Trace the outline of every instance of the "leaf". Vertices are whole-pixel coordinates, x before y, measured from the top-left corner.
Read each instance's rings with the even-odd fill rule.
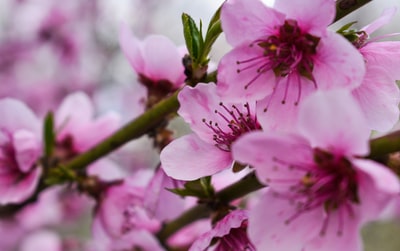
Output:
[[[199,64],[204,65],[208,63],[208,55],[210,52],[213,45],[219,36],[223,31],[222,30],[220,19],[220,15],[221,7],[220,7],[213,16],[211,20],[210,21],[207,31],[203,48]]]
[[[203,38],[201,32],[194,21],[188,14],[184,13],[182,15],[182,19],[184,35],[186,45],[190,55],[194,60],[195,61],[197,61],[202,50],[203,44],[204,43]]]
[[[210,21],[207,32],[208,33],[211,27],[216,23],[220,21],[220,17],[221,9],[222,5],[221,5],[214,14]]]
[[[210,197],[214,195],[214,189],[211,183],[211,176],[207,176],[200,179],[200,183],[202,187],[204,192],[205,192],[208,197]]]
[[[55,144],[55,138],[54,121],[54,117],[52,111],[48,112],[45,118],[43,130],[44,140],[44,148],[45,156],[50,157],[53,152],[53,151]]]
[[[348,23],[344,25],[338,30],[337,29],[337,33],[342,33],[348,30],[349,30],[350,27],[357,23],[357,21],[353,21],[353,22]]]
[[[197,180],[191,181],[189,181],[184,184],[184,188],[168,189],[167,190],[184,197],[187,196],[193,196],[199,198],[205,199],[206,198],[210,198],[215,195],[214,194],[214,189],[212,186],[211,181],[211,177],[209,176]]]

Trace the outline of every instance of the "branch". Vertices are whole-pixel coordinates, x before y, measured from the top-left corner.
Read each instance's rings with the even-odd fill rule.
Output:
[[[388,154],[393,153],[400,151],[400,130],[399,130],[383,136],[378,138],[372,139],[370,142],[370,153],[366,158],[375,160],[380,158],[383,157]]]
[[[349,14],[354,11],[360,8],[366,4],[372,1],[373,0],[337,0],[336,3],[336,16],[334,20],[334,22],[335,22]]]
[[[64,165],[64,168],[74,170],[82,169],[93,162],[117,149],[128,142],[141,136],[149,132],[163,122],[167,115],[177,111],[179,104],[177,97],[178,91],[173,94],[173,95],[158,103],[152,108],[144,113],[121,128],[113,134],[98,144],[87,151],[79,155]]]
[[[207,204],[200,204],[185,212],[180,216],[176,219],[165,224],[162,229],[158,232],[157,236],[162,243],[166,241],[169,237],[184,227],[195,221],[200,219],[209,217],[212,212],[212,207]],[[259,190],[265,186],[257,180],[256,175],[252,172],[237,182],[225,188],[216,194],[215,198],[215,202],[224,204],[228,205],[232,201],[250,193]]]

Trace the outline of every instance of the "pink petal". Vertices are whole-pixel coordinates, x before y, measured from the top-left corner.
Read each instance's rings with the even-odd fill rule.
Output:
[[[133,246],[133,250],[138,249],[138,250],[149,251],[165,251],[165,250],[160,244],[153,234],[145,230],[134,230],[123,236],[120,240],[117,241],[112,244],[112,249],[110,250],[128,250],[132,248]]]
[[[214,133],[203,121],[204,118],[207,124],[210,120],[221,125],[227,124],[219,122],[223,122],[221,116],[218,116],[214,111],[219,108],[220,98],[216,94],[216,86],[213,82],[208,84],[198,83],[195,88],[187,86],[182,89],[178,96],[180,104],[180,108],[178,111],[179,115],[188,123],[189,123],[192,130],[203,140],[211,144],[215,144],[213,138]]]
[[[163,221],[171,220],[179,216],[182,212],[184,208],[184,200],[179,196],[167,190],[167,189],[172,188],[178,188],[179,182],[167,176],[161,167],[156,172],[145,191],[143,206],[148,210],[150,215],[158,220]]]
[[[317,53],[314,59],[314,67],[312,73],[319,89],[345,88],[352,89],[360,85],[365,75],[365,65],[363,57],[355,47],[344,38],[342,36],[330,31],[325,37],[321,38],[320,42],[317,48]]]
[[[293,165],[300,163],[306,164],[313,162],[312,151],[306,140],[295,135],[285,135],[278,132],[272,134],[268,134],[264,132],[251,132],[238,139],[233,145],[232,150],[233,159],[250,165],[256,169],[257,176],[262,182],[267,184],[275,190],[288,190],[289,187],[296,183],[305,175],[304,171],[292,168]],[[283,180],[287,182],[280,182]]]
[[[34,250],[47,251],[61,251],[63,250],[61,238],[54,232],[52,232],[49,230],[38,230],[26,236],[25,237],[20,244],[20,251],[30,251]]]
[[[42,173],[42,168],[34,168],[28,173],[23,175],[23,177],[18,177],[19,181],[10,180],[11,184],[0,184],[0,204],[19,203],[25,200],[31,196],[34,192],[38,184],[40,177]]]
[[[124,183],[113,186],[108,189],[102,202],[99,208],[98,215],[101,223],[101,227],[105,230],[108,235],[113,238],[119,238],[121,234],[123,224],[125,220],[123,213],[126,208],[131,205],[133,206],[141,203],[143,194],[143,190],[141,188],[131,187]]]
[[[151,35],[143,41],[142,51],[144,63],[144,72],[138,72],[143,74],[147,77],[153,80],[168,80],[177,87],[182,85],[184,80],[184,67],[182,63],[182,57],[180,52],[171,40],[164,36],[158,35]]]
[[[372,180],[374,187],[382,193],[394,195],[400,192],[400,184],[398,179],[395,174],[389,168],[378,163],[370,160],[364,159],[354,159],[353,164],[360,170],[367,174]]]
[[[110,250],[109,246],[111,245],[111,241],[112,241],[105,229],[103,223],[99,217],[94,217],[92,222],[91,229],[92,239],[90,245],[93,249],[88,249],[91,251],[97,251],[99,250],[104,251],[108,251]],[[101,248],[99,247],[103,248],[105,249],[99,249]]]
[[[281,12],[286,14],[286,19],[293,19],[297,21],[303,32],[308,33],[315,35],[320,36],[324,34],[328,25],[331,24],[334,18],[336,9],[335,8],[335,1],[331,0],[279,0],[275,1],[274,8]],[[318,10],[309,12],[311,11],[308,10]]]
[[[89,175],[96,176],[101,180],[110,182],[113,181],[121,180],[127,176],[127,174],[122,168],[112,161],[108,159],[104,158],[95,162],[88,167],[87,172]]]
[[[248,45],[244,45],[235,48],[224,56],[221,60],[218,67],[218,80],[217,91],[218,95],[231,102],[236,102],[258,100],[264,98],[272,92],[276,82],[274,73],[271,71],[260,73],[256,71],[263,63],[266,59],[263,56],[264,51],[258,46],[249,47]],[[257,57],[263,60],[255,66],[248,69],[243,69],[247,66],[253,64],[253,62],[237,65],[238,61],[250,60]],[[244,87],[250,83],[252,83],[246,88]],[[238,69],[242,70],[238,73]]]
[[[393,79],[389,77],[387,72],[383,67],[368,64],[367,73],[361,86],[360,86],[352,91],[352,95],[355,97],[364,113],[369,127],[374,130],[383,131],[387,131],[391,129],[399,119],[399,112],[400,92],[398,87]]]
[[[38,119],[31,109],[29,108],[23,103],[17,100],[9,98],[4,99],[0,100],[0,113],[2,117],[0,121],[0,129],[11,132],[21,129],[25,129],[31,131],[37,135],[41,134],[41,127],[40,123]]]
[[[13,135],[13,145],[15,152],[15,157],[18,163],[19,170],[23,172],[28,172],[32,168],[34,164],[39,158],[42,151],[41,145],[36,135],[29,131],[23,130],[17,130]]]
[[[145,68],[144,65],[144,58],[141,50],[142,42],[137,39],[137,38],[133,36],[127,24],[123,23],[122,23],[120,27],[119,37],[119,41],[122,51],[127,58],[129,62],[134,69],[137,73],[143,73]]]
[[[249,223],[248,230],[249,238],[258,250],[289,251],[301,251],[305,243],[318,235],[323,217],[322,208],[319,210],[314,210],[304,213],[289,223],[285,222],[296,214],[296,209],[295,205],[291,204],[289,200],[285,199],[281,199],[274,196],[272,191],[267,191],[260,200],[258,204],[249,212]]]
[[[300,108],[298,126],[299,130],[303,136],[310,140],[312,146],[322,148],[339,154],[348,155],[363,155],[369,153],[369,145],[368,141],[370,132],[362,112],[358,104],[348,91],[342,90],[334,90],[330,91],[319,91],[311,95],[305,100]]]
[[[207,250],[211,243],[212,239],[218,237],[222,237],[229,234],[230,230],[234,228],[238,228],[242,225],[243,221],[247,220],[248,216],[246,211],[240,210],[236,210],[231,212],[221,220],[217,222],[217,223],[213,229],[203,234],[199,237],[197,239],[192,245],[188,251],[202,251]]]
[[[340,211],[334,212],[329,212],[329,220],[325,235],[318,235],[305,246],[303,250],[312,251],[336,251],[340,250],[353,251],[362,251],[362,243],[360,233],[360,223],[357,216],[355,217],[347,217],[340,213]],[[342,232],[342,234],[338,234],[338,230]],[[322,224],[322,221],[319,222]]]
[[[311,93],[315,91],[314,85],[308,80],[297,75],[293,74],[281,79],[273,93],[262,100],[257,102],[257,119],[265,131],[273,131],[277,130],[282,131],[290,131],[297,130],[296,123],[298,115],[299,107],[303,99],[307,97]]]
[[[89,122],[85,125],[78,127],[74,130],[72,135],[74,139],[74,146],[77,151],[84,151],[88,149],[107,137],[117,130],[120,124],[120,116],[116,113],[110,112],[98,118],[94,122]]]
[[[246,43],[250,43],[261,37],[267,36],[276,32],[274,27],[283,24],[285,16],[282,14],[266,6],[260,0],[248,0],[244,1],[238,0],[228,0],[223,5],[221,12],[221,24],[228,42],[233,46],[237,46]]]
[[[360,50],[366,61],[368,66],[379,66],[383,68],[388,71],[389,75],[392,80],[400,80],[400,59],[399,61],[400,55],[400,41],[386,41],[384,42],[372,42],[367,44],[363,47]]]
[[[400,194],[400,184],[396,175],[387,167],[373,161],[364,159],[354,159],[352,162],[357,169],[359,178],[359,186],[358,191],[360,199],[360,208],[358,213],[363,221],[376,220],[390,202]]]
[[[177,139],[173,141],[162,150],[160,157],[163,169],[167,175],[179,180],[193,180],[216,173],[231,166],[232,160],[230,152],[223,151],[211,144],[204,142],[196,134],[190,134]]]
[[[82,126],[89,122],[92,118],[94,114],[93,107],[90,99],[84,92],[78,92],[73,94],[68,95],[62,102],[55,114],[55,119],[56,129],[58,133],[58,137],[61,138],[66,134],[71,134]]]

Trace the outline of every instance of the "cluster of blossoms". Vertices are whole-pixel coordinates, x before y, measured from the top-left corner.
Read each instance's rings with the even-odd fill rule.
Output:
[[[216,251],[240,250],[309,251],[363,250],[360,231],[365,223],[379,219],[390,205],[398,204],[400,191],[399,179],[395,172],[400,166],[389,162],[386,152],[377,158],[371,156],[370,141],[374,132],[388,133],[399,120],[400,91],[396,83],[400,78],[400,42],[380,41],[380,37],[370,37],[371,33],[390,21],[396,10],[390,9],[374,22],[359,30],[353,30],[350,23],[336,32],[329,27],[335,20],[336,2],[332,0],[276,0],[273,7],[266,6],[259,0],[226,0],[213,18],[204,41],[192,22],[185,31],[187,47],[177,46],[165,36],[152,35],[141,40],[133,35],[126,24],[120,25],[119,42],[122,52],[136,74],[138,86],[134,98],[125,93],[117,95],[119,99],[137,99],[128,116],[137,118],[123,126],[125,108],[121,114],[113,111],[100,112],[88,94],[94,94],[93,89],[71,93],[60,100],[48,103],[48,114],[43,113],[43,104],[32,105],[33,110],[6,89],[0,103],[0,232],[8,238],[0,240],[0,250],[89,251],[163,250]],[[35,31],[36,38],[0,43],[0,78],[3,83],[15,83],[14,88],[27,79],[17,79],[21,54],[35,60],[35,52],[47,42],[65,73],[74,72],[84,56],[86,36],[69,36],[68,28],[69,20],[78,17],[51,5]],[[209,42],[208,35],[217,29],[213,24],[220,28],[232,48],[213,68],[208,58],[198,61]],[[88,212],[91,216],[91,236],[85,240],[57,231],[60,227],[81,228],[80,222]],[[190,128],[190,133],[179,137],[174,134],[173,119],[178,114]],[[81,12],[94,14],[93,4],[86,4]],[[99,105],[113,102],[101,96],[97,96]],[[117,150],[123,144],[145,134],[142,138]],[[32,102],[27,93],[17,97]],[[395,146],[389,153],[400,152]],[[15,1],[16,8],[24,4]],[[71,9],[83,6],[71,4]]]

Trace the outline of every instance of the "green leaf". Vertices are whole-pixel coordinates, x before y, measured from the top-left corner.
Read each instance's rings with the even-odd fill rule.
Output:
[[[220,21],[220,17],[221,9],[222,5],[221,5],[214,14],[210,21],[207,32],[208,33],[211,27],[216,23]]]
[[[202,50],[203,44],[204,43],[203,38],[201,32],[194,21],[188,14],[184,13],[182,15],[182,19],[184,35],[186,45],[190,55],[194,60],[195,62],[197,61]]]
[[[203,50],[201,54],[201,56],[199,64],[201,65],[205,65],[208,63],[209,59],[208,60],[208,55],[210,52],[213,45],[219,36],[223,31],[222,30],[220,19],[220,15],[221,7],[220,7],[213,16],[208,27],[204,43]]]
[[[54,117],[52,111],[48,112],[45,118],[44,123],[43,131],[44,137],[44,148],[45,156],[48,157],[53,153],[53,151],[55,144],[55,138],[54,121]]]
[[[214,194],[214,189],[212,186],[211,181],[211,177],[208,176],[197,180],[185,182],[184,188],[168,189],[167,190],[184,197],[187,196],[192,196],[203,199],[210,198],[215,195]]]
[[[357,21],[353,21],[353,22],[348,23],[344,25],[338,30],[337,29],[337,33],[342,33],[348,30],[349,30],[350,27],[357,23]]]
[[[211,176],[207,176],[200,179],[200,183],[202,187],[203,190],[207,196],[208,197],[212,197],[214,194],[214,189],[211,182]]]

